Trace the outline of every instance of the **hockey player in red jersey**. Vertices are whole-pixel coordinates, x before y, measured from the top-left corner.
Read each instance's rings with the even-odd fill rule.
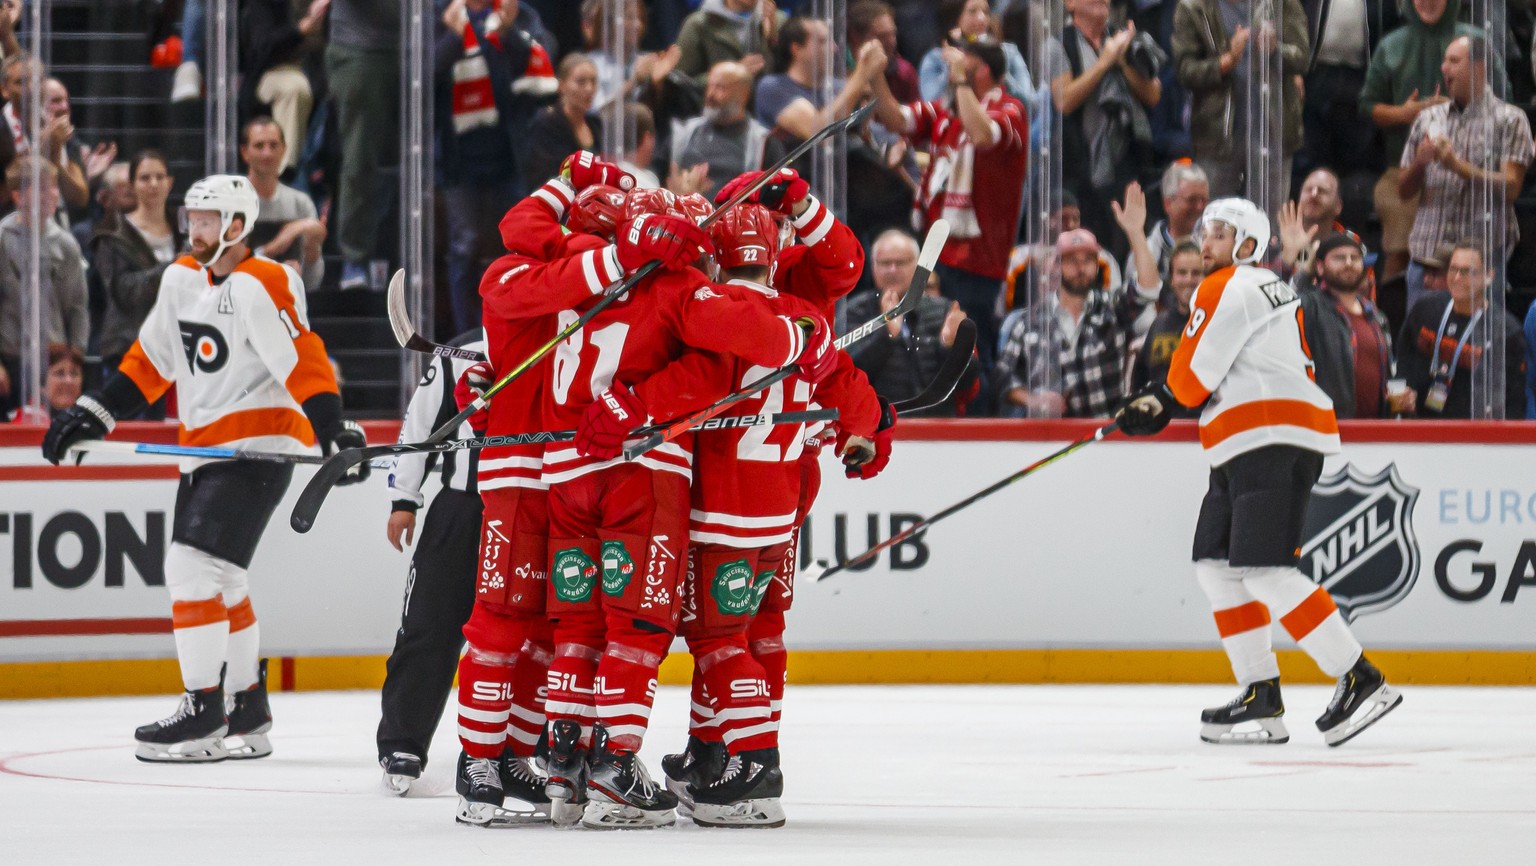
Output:
[[[542,473],[550,488],[550,617],[556,621],[556,657],[550,668],[548,698],[550,795],[563,803],[590,793],[584,821],[588,826],[654,826],[672,821],[673,798],[651,782],[636,757],[654,695],[656,669],[672,640],[685,539],[691,442],[684,437],[633,463],[593,458],[563,444],[546,448]],[[614,245],[605,251],[602,263],[632,274],[653,259],[663,266],[557,346],[548,374],[544,424],[549,430],[579,426],[585,407],[600,399],[643,421],[648,415],[627,388],[668,363],[689,344],[742,352],[755,363],[777,366],[797,361],[821,373],[835,358],[826,321],[810,313],[803,318],[811,334],[790,318],[770,314],[729,287],[712,285],[690,265],[709,247],[708,235],[679,213],[676,198],[661,190],[632,193]],[[561,327],[575,322],[586,303],[559,313]],[[520,278],[504,284],[513,295],[532,289]]]
[[[216,175],[194,182],[185,196],[191,252],[165,267],[154,306],[134,343],[101,390],[84,396],[54,421],[43,442],[43,456],[57,465],[75,441],[105,437],[116,423],[177,386],[181,418],[180,443],[186,445],[218,445],[299,455],[365,446],[362,430],[342,418],[339,392],[321,338],[309,329],[302,281],[290,268],[256,255],[244,241],[256,223],[260,200],[247,178]],[[249,598],[247,571],[269,519],[290,484],[293,465],[273,462],[188,460],[184,462],[163,574],[171,600],[173,631],[185,694],[175,715],[136,729],[137,757],[143,761],[181,763],[262,757],[271,753],[265,660],[259,659],[258,623]],[[369,470],[365,462],[344,483],[363,480]]]
[[[786,553],[797,522],[801,483],[799,460],[806,431],[798,426],[721,430],[698,434],[691,511],[689,571],[685,585],[680,629],[695,660],[689,749],[664,761],[669,788],[691,806],[695,823],[711,826],[781,826],[785,819],[778,801],[782,786],[768,680],[747,648],[747,629]],[[791,173],[786,180],[800,182],[800,195],[783,205],[798,220],[804,245],[780,253],[781,219],[760,204],[744,204],[723,215],[711,228],[722,279],[747,289],[766,307],[788,313],[807,307],[805,300],[773,290],[768,281],[813,286],[819,297],[835,299],[857,282],[863,254],[849,229],[831,220],[815,199],[806,200],[803,182]],[[656,415],[677,416],[699,408],[719,392],[735,390],[773,371],[714,353],[692,352],[634,389]],[[882,409],[867,381],[840,352],[838,369],[817,387],[815,402],[840,409],[842,426],[855,435],[847,441],[857,463],[871,458]],[[795,376],[734,405],[732,415],[804,410],[812,400],[812,384]],[[734,772],[724,774],[728,754]],[[594,403],[588,415],[605,409]],[[617,439],[605,444],[616,451]]]
[[[547,578],[547,486],[541,477],[543,445],[489,447],[481,453],[477,483],[485,506],[481,535],[481,554],[474,609],[463,631],[468,645],[459,666],[459,732],[462,749],[457,785],[460,796],[457,817],[463,823],[486,824],[511,817],[501,810],[508,795],[528,804],[535,815],[549,807],[545,778],[531,763],[544,726],[545,702],[541,694],[554,653],[551,625],[544,613]],[[497,367],[509,368],[531,356],[558,332],[557,312],[599,293],[622,274],[607,254],[624,202],[624,193],[599,179],[623,185],[625,177],[587,165],[571,167],[508,211],[500,226],[511,253],[498,259],[486,272],[481,285],[489,362],[473,366],[458,383],[461,409],[497,378]],[[540,431],[547,384],[547,359],[505,388],[471,424],[480,424],[491,436]],[[562,219],[572,233],[560,231]]]

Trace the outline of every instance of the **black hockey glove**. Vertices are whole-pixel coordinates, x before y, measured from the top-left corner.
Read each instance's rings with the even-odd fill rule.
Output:
[[[43,441],[42,452],[45,459],[57,466],[63,460],[70,445],[83,441],[103,438],[112,431],[118,418],[133,417],[147,405],[147,400],[134,380],[119,372],[112,375],[99,391],[82,395],[75,404],[53,421]]]
[[[91,395],[83,395],[70,407],[54,419],[42,443],[43,458],[58,466],[64,458],[70,446],[81,441],[102,439],[115,427],[115,419],[101,403]]]
[[[358,424],[341,419],[341,403],[338,393],[319,393],[305,400],[302,407],[311,424],[324,456],[328,457],[341,450],[366,447],[366,437]],[[362,461],[352,468],[337,482],[338,486],[359,483],[367,479],[370,473],[370,467],[368,461]]]
[[[1127,436],[1152,436],[1164,430],[1172,418],[1174,410],[1181,405],[1164,383],[1159,382],[1147,386],[1132,396],[1116,415],[1118,426]]]

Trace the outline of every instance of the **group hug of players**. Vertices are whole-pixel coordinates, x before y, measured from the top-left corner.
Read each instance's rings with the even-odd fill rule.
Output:
[[[792,600],[795,534],[818,490],[817,451],[825,433],[853,477],[873,477],[888,461],[894,414],[834,343],[828,323],[836,301],[855,287],[864,266],[861,246],[789,169],[702,229],[713,208],[708,199],[634,187],[631,176],[583,151],[567,159],[560,174],[508,211],[499,226],[508,253],[491,265],[481,282],[487,360],[466,370],[456,388],[461,407],[570,326],[612,286],[654,261],[660,266],[497,394],[469,425],[489,436],[574,428],[572,442],[486,448],[479,456],[477,482],[484,509],[475,595],[458,672],[458,821],[482,824],[543,818],[594,828],[670,825],[681,802],[699,825],[780,827],[779,715],[785,679],[784,615]],[[819,407],[838,410],[834,429],[790,423],[684,433],[631,460],[620,453],[639,427],[688,415],[788,364],[799,373],[730,406],[729,414],[770,415]],[[694,666],[688,746],[665,760],[666,786],[654,783],[639,758],[662,662],[676,634],[685,638]],[[721,189],[721,203],[758,178],[752,172]]]

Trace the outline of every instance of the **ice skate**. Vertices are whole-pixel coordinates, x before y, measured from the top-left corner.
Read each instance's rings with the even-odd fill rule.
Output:
[[[488,827],[493,821],[496,811],[502,807],[504,799],[497,759],[471,757],[462,751],[459,758],[455,789],[460,794],[456,817],[457,822]]]
[[[547,739],[546,768],[548,776],[544,791],[548,798],[551,822],[559,826],[571,826],[581,819],[587,800],[587,750],[580,748],[580,724],[572,720],[562,719],[551,722]]]
[[[722,777],[712,785],[691,787],[693,801],[692,820],[697,825],[719,828],[782,828],[786,820],[780,801],[783,790],[783,777],[779,765],[778,749],[750,750],[731,757]]]
[[[609,751],[607,731],[599,723],[594,729],[588,790],[589,798],[582,820],[582,826],[593,829],[645,829],[675,824],[677,797],[652,781],[644,765],[633,751]]]
[[[498,827],[546,823],[550,821],[550,797],[545,793],[546,779],[534,766],[532,758],[520,758],[507,751],[496,763],[502,788],[503,798],[501,805],[495,808],[485,826]]]
[[[1202,711],[1201,739],[1212,744],[1283,744],[1289,741],[1289,734],[1282,720],[1284,712],[1278,677],[1249,684],[1238,697],[1226,705]]]
[[[728,757],[724,745],[717,742],[706,742],[691,734],[684,752],[665,755],[661,763],[664,774],[666,787],[679,799],[679,810],[686,816],[693,807],[693,797],[688,786],[706,787],[719,780],[725,770]]]
[[[272,750],[268,736],[272,721],[266,686],[267,678],[267,660],[261,658],[258,669],[258,680],[251,688],[235,693],[228,698],[228,731],[222,744],[230,759],[250,759],[261,758],[271,754]]]
[[[386,790],[398,796],[405,796],[415,781],[420,778],[423,768],[423,763],[420,757],[414,754],[403,752],[395,752],[389,755],[380,757],[379,763],[383,771],[383,783]]]
[[[136,758],[146,762],[189,763],[221,761],[228,756],[221,741],[229,729],[222,687],[216,686],[208,689],[185,692],[175,713],[169,717],[136,729],[135,736],[137,741]]]
[[[1387,684],[1381,672],[1362,655],[1354,666],[1339,679],[1334,693],[1324,713],[1315,722],[1330,747],[1339,746],[1356,736],[1400,704],[1403,698],[1398,691]]]

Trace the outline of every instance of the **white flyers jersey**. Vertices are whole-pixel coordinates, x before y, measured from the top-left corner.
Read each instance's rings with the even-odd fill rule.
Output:
[[[1166,383],[1176,399],[1185,406],[1197,406],[1210,399],[1199,421],[1201,441],[1211,465],[1221,465],[1237,455],[1269,445],[1292,445],[1325,454],[1335,454],[1341,449],[1333,403],[1316,383],[1311,356],[1302,330],[1302,313],[1295,290],[1267,269],[1249,266],[1229,266],[1207,276],[1191,299],[1191,315],[1171,363]]]
[[[176,385],[181,445],[224,446],[288,453],[317,453],[315,436],[301,403],[318,393],[337,393],[337,385],[321,339],[309,329],[300,277],[284,265],[256,256],[248,257],[217,285],[190,255],[169,265],[162,276],[158,298],[120,367],[151,402]]]

